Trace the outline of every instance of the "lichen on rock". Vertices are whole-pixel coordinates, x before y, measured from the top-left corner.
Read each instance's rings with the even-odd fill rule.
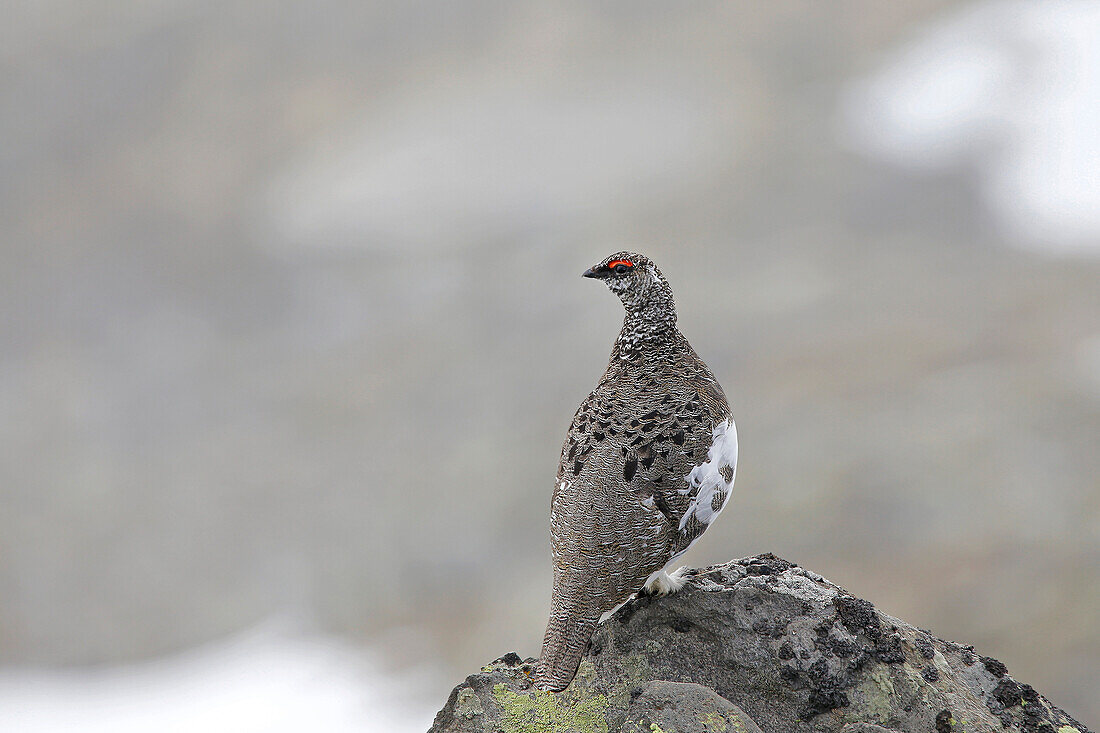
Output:
[[[562,693],[535,692],[530,675],[535,661],[509,652],[457,686],[434,722],[432,733],[659,733],[755,733],[762,730],[783,733],[919,733],[946,731],[957,733],[1089,733],[1087,728],[1053,705],[1030,686],[1014,680],[1000,661],[977,655],[973,648],[940,639],[883,613],[820,576],[772,555],[762,555],[694,571],[683,591],[664,598],[641,597],[628,602],[598,628],[576,678]]]
[[[501,726],[504,733],[540,733],[544,731],[575,731],[579,733],[608,733],[606,714],[608,703],[604,694],[581,694],[568,699],[564,696],[542,691],[527,694],[514,692],[503,683],[497,683],[493,689],[494,699],[503,711]]]

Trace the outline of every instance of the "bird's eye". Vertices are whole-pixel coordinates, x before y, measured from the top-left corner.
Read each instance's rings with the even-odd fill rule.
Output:
[[[630,269],[627,265],[623,264],[619,264],[615,266],[614,270],[617,274],[621,274],[625,273]]]
[[[629,260],[615,260],[607,263],[607,268],[617,274],[623,274],[633,269],[634,263]]]

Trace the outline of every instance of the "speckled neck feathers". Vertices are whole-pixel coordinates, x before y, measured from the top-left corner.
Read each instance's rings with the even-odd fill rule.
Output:
[[[615,342],[612,358],[630,359],[643,351],[646,347],[655,346],[672,341],[676,334],[676,310],[671,288],[653,262],[640,265],[636,280],[620,286],[615,280],[608,283],[609,288],[618,295],[626,311],[621,331]]]

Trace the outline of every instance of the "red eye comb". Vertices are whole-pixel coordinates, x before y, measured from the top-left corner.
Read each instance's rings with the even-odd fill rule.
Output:
[[[633,267],[634,263],[629,260],[615,260],[607,263],[607,268],[610,269],[615,267],[621,264],[629,267]]]

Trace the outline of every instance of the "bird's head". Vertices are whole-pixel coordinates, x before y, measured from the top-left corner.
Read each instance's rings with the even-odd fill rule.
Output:
[[[676,312],[671,289],[654,262],[642,254],[630,252],[616,252],[585,272],[584,276],[604,280],[608,287],[620,298],[626,310],[623,328],[616,342],[616,352],[623,358],[632,358],[644,345],[664,341],[676,332]]]
[[[618,295],[628,312],[638,312],[650,306],[662,303],[672,304],[672,294],[671,289],[655,263],[644,255],[631,252],[616,252],[584,272],[583,276],[603,280],[611,291]]]

